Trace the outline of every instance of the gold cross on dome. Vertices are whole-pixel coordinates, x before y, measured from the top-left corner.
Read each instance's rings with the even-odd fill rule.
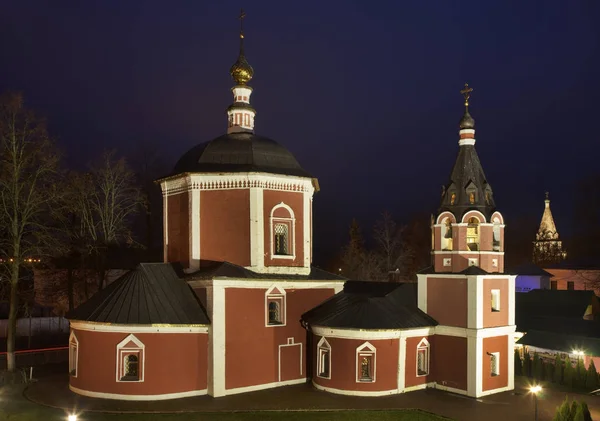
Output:
[[[243,21],[246,16],[246,14],[242,8],[240,11],[240,16],[239,14],[238,18],[240,21],[240,38],[244,38],[243,31]]]
[[[468,84],[469,83],[465,83],[465,87],[460,92],[463,96],[465,100],[465,106],[468,106],[470,97],[473,90],[473,88],[470,88]]]

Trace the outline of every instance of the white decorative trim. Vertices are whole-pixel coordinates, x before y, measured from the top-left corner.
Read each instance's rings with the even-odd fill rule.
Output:
[[[264,232],[265,228],[264,223],[264,190],[261,188],[253,187],[249,189],[250,205],[250,257],[252,270],[256,270],[260,268],[264,268],[265,253],[264,252],[264,243],[265,237]]]
[[[410,392],[414,391],[421,390],[425,389],[429,387],[435,387],[436,382],[428,382],[430,383],[419,384],[421,385],[412,386],[405,388],[402,392],[407,393],[405,392]]]
[[[211,331],[209,335],[209,379],[212,381],[208,383],[208,392],[211,396],[216,397],[224,396],[227,394],[226,389],[225,377],[226,369],[225,364],[226,358],[226,323],[225,300],[225,287],[218,285],[213,285],[211,289],[207,288],[207,302],[211,297],[212,308],[212,319]]]
[[[397,386],[398,392],[402,392],[405,388],[406,372],[406,346],[407,338],[402,336],[399,340],[399,357],[397,379]]]
[[[503,256],[505,252],[501,251],[481,251],[459,250],[449,250],[445,251],[441,250],[436,250],[431,252],[433,253],[431,254],[449,254],[472,255],[485,255],[483,254],[492,255],[496,255]]]
[[[496,216],[499,216],[500,218],[500,225],[503,229],[505,226],[504,218],[503,216],[499,211],[495,211],[492,215],[491,218],[492,224]]]
[[[482,390],[482,361],[483,338],[475,336],[469,336],[467,339],[467,394],[473,397],[477,396]]]
[[[444,219],[447,217],[451,218],[451,223],[454,224],[457,222],[456,217],[452,212],[448,211],[444,211],[437,217],[436,222],[433,226],[435,227],[439,227],[443,226],[442,221]]]
[[[312,325],[311,329],[314,334],[318,336],[323,336],[331,338],[352,339],[374,340],[383,339],[392,339],[414,337],[425,336],[429,336],[434,333],[436,328],[432,327],[409,329],[371,330],[347,329],[325,327],[316,325]]]
[[[303,197],[303,233],[302,237],[303,247],[303,253],[304,267],[310,268],[311,262],[311,243],[310,208],[311,194],[308,192],[304,192]]]
[[[302,379],[297,379],[279,382],[275,382],[257,385],[235,388],[231,389],[227,389],[226,394],[229,395],[245,393],[250,392],[267,389],[284,386],[293,385],[304,383],[306,383],[306,378],[300,378]]]
[[[71,320],[70,324],[72,328],[78,330],[103,332],[122,333],[205,333],[209,333],[209,325],[172,326],[150,325],[128,325],[106,324],[96,324],[98,323]]]
[[[272,207],[270,214],[270,255],[271,259],[286,259],[295,260],[296,256],[296,220],[294,211],[291,207],[283,202],[282,202]],[[288,253],[290,248],[293,253],[286,255],[281,255],[275,254],[275,245],[274,228],[276,223],[282,223],[289,227],[288,237]],[[286,209],[290,217],[275,217],[274,214],[276,210],[282,208]]]
[[[476,141],[476,139],[474,138],[462,138],[464,139],[459,139],[459,142],[458,142],[460,146],[467,145],[475,145]]]
[[[483,302],[483,277],[479,276],[467,276],[468,311],[467,328],[475,329],[479,329],[483,328],[483,313],[482,308]]]
[[[78,375],[78,361],[79,343],[76,335],[74,330],[72,328],[69,338],[69,376],[76,378]],[[72,347],[76,348],[74,353]],[[72,373],[74,369],[75,374]]]
[[[515,291],[516,275],[512,275],[508,277],[508,325],[515,325]]]
[[[117,344],[116,351],[116,382],[133,383],[144,382],[145,364],[146,357],[145,354],[145,346],[135,335],[131,334]],[[124,359],[133,354],[137,354],[138,364],[138,380],[122,380],[125,374],[124,367],[125,364]],[[126,347],[126,345],[132,341],[135,345],[134,347]]]
[[[163,240],[164,238],[163,245],[163,261],[168,263],[168,249],[169,245],[168,224],[168,202],[169,190],[166,182],[164,180],[161,184],[161,188],[163,192]]]
[[[355,367],[356,373],[356,383],[376,383],[376,360],[377,362],[376,353],[376,349],[373,345],[368,342],[363,343],[363,344],[356,348],[356,363]],[[363,379],[361,373],[359,363],[361,357],[367,357],[371,359],[372,367],[371,379]]]
[[[460,327],[437,325],[432,333],[432,334],[446,336],[465,337],[463,338],[470,337],[485,338],[498,336],[511,335],[515,332],[516,326],[513,325],[509,326],[503,326],[490,328],[480,329],[460,328]]]
[[[287,310],[286,293],[285,289],[280,287],[276,285],[272,285],[265,293],[265,326],[270,328],[275,327],[281,327],[286,326],[287,320]],[[279,305],[279,309],[280,323],[274,324],[276,323],[270,324],[269,321],[269,310],[270,302],[277,302]],[[277,289],[278,293],[272,293]]]
[[[459,133],[460,135],[465,134],[474,134],[475,132],[475,130],[473,129],[460,129]]]
[[[467,215],[474,213],[478,216],[479,222],[479,224],[486,223],[487,221],[483,213],[477,210],[472,209],[472,210],[467,211],[463,216],[461,220],[461,223],[467,223],[468,225]],[[472,215],[468,217],[472,217],[475,215]]]
[[[200,238],[200,190],[192,190],[189,195],[188,206],[190,230],[189,235],[189,248],[190,252],[189,261],[189,270],[194,271],[200,269],[200,249],[201,245]]]
[[[423,338],[419,343],[416,348],[416,359],[415,363],[416,363],[415,367],[416,377],[421,377],[426,376],[430,374],[430,345],[427,338]],[[425,360],[426,369],[424,374],[419,374],[419,369],[418,371],[419,366],[418,362],[419,350],[425,350],[426,362]]]
[[[331,379],[332,365],[332,353],[331,346],[324,336],[322,337],[317,345],[317,377],[325,379]],[[326,353],[321,351],[326,351],[329,362],[328,367],[328,371],[327,375],[321,375],[323,372],[323,354]]]
[[[272,286],[274,282],[286,289],[318,289],[316,288],[331,289],[342,288],[346,281],[342,280],[305,281],[299,280],[288,281],[283,279],[275,279],[266,277],[263,279],[239,279],[223,277],[214,277],[216,278],[205,280],[192,280],[187,282],[192,288],[214,286],[212,285],[228,288],[241,288],[245,289],[258,288],[268,289]]]
[[[397,394],[399,390],[395,389],[380,391],[366,391],[346,390],[328,387],[320,385],[313,381],[313,385],[316,389],[327,392],[335,394],[353,396],[370,396],[368,397],[383,396]]]
[[[202,190],[220,190],[247,189],[255,187],[272,190],[295,192],[306,192],[314,193],[314,187],[311,179],[307,178],[277,174],[273,174],[258,172],[248,172],[246,173],[225,174],[213,173],[184,173],[171,177],[160,180],[163,196],[167,196],[195,189]]]
[[[246,267],[247,269],[252,270],[258,273],[265,274],[274,274],[297,275],[309,275],[311,271],[311,267],[307,268],[302,266],[265,266],[261,268]],[[290,256],[277,256],[277,259],[290,259]]]
[[[458,273],[432,273],[428,274],[423,274],[419,276],[425,276],[431,278],[452,278],[450,279],[458,278],[463,279],[467,276],[476,276],[487,279],[507,279],[510,277],[515,277],[516,275],[501,274],[497,273],[492,273],[480,275],[466,275]]]
[[[207,393],[207,389],[184,392],[164,394],[154,395],[145,394],[141,395],[133,395],[112,393],[108,393],[88,391],[69,385],[70,390],[80,395],[96,398],[109,399],[113,399],[125,401],[147,401],[160,400],[175,399],[195,396],[206,395]]]
[[[417,289],[418,308],[423,312],[427,313],[427,287],[428,275],[422,274],[417,274],[417,284],[418,291]]]
[[[515,345],[514,334],[508,336],[508,345],[506,350],[508,358],[507,368],[508,382],[508,390],[514,390],[514,361],[515,351],[514,353]]]
[[[436,383],[435,384],[435,389],[436,389],[452,393],[463,395],[468,395],[468,392],[464,390],[456,388],[450,387]]]
[[[303,376],[303,351],[302,342],[298,342],[300,343],[285,344],[281,345],[278,346],[278,382],[281,383],[281,349],[282,347],[286,347],[299,346],[300,348],[299,369],[300,367],[300,376]]]
[[[483,390],[475,397],[481,397],[503,392],[508,391],[514,390],[514,385],[513,387],[509,386],[505,386],[507,387],[503,387],[495,389],[484,391]]]

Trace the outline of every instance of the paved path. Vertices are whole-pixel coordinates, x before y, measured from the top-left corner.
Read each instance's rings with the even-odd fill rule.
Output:
[[[533,398],[523,388],[479,399],[469,398],[432,389],[385,397],[354,397],[335,395],[315,390],[309,385],[299,385],[219,398],[206,396],[163,401],[137,402],[97,399],[78,396],[70,391],[67,384],[68,379],[66,375],[53,375],[44,378],[28,387],[24,395],[33,402],[69,410],[76,408],[86,411],[117,412],[204,412],[227,411],[294,410],[385,409],[417,408],[461,421],[532,421],[534,417]],[[565,393],[549,391],[539,397],[539,421],[551,420],[557,406],[564,400]],[[594,419],[600,420],[600,397],[573,395],[578,399],[585,399],[589,406]]]

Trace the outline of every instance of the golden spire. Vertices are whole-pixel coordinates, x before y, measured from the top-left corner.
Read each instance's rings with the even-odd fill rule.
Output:
[[[242,8],[238,17],[240,21],[240,48],[239,55],[237,61],[231,66],[230,73],[237,85],[245,85],[252,79],[253,75],[253,69],[247,61],[244,54],[244,44],[243,21],[246,16],[246,14]]]

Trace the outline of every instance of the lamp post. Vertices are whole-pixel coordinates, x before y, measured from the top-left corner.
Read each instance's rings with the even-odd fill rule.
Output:
[[[542,389],[542,387],[538,385],[537,385],[530,387],[529,391],[533,394],[534,398],[535,416],[535,421],[538,421],[538,408],[537,395]]]

